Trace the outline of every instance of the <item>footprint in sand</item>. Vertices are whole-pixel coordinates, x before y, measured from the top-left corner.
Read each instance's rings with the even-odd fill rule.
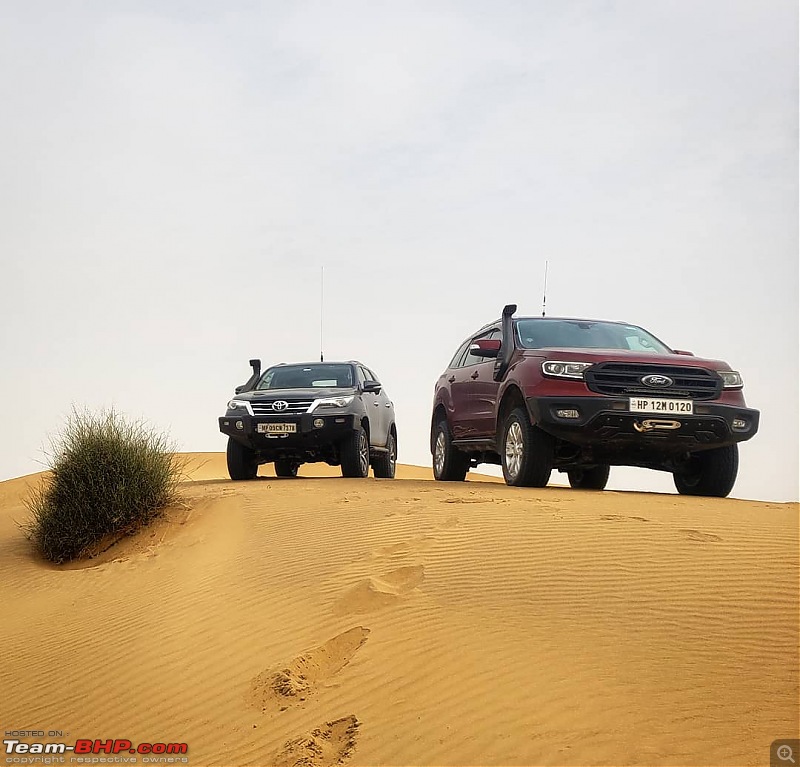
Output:
[[[719,536],[714,534],[706,533],[693,529],[679,529],[680,534],[681,533],[690,540],[702,542],[716,542],[724,540]]]
[[[384,574],[378,577],[370,577],[358,583],[345,594],[334,607],[334,613],[339,614],[368,613],[396,604],[400,601],[402,595],[410,591],[424,581],[424,566],[419,565],[402,567]]]
[[[470,495],[464,497],[454,496],[446,498],[440,500],[441,503],[456,504],[485,504],[507,503],[510,501],[504,498],[488,497]]]
[[[340,671],[348,663],[368,637],[369,629],[362,627],[356,627],[335,637],[295,658],[281,669],[262,672],[252,680],[248,696],[251,705],[264,711],[271,709],[283,710],[289,706],[304,702],[320,685]]]
[[[403,542],[377,547],[370,554],[370,558],[391,558],[409,555],[430,547],[436,541],[431,535],[422,535]]]
[[[307,736],[287,741],[270,763],[278,767],[333,767],[346,761],[354,752],[356,743],[356,736],[359,724],[357,719],[353,714],[328,722],[316,728]]]
[[[631,520],[643,522],[647,522],[650,521],[646,518],[638,516],[629,516],[621,515],[608,514],[604,515],[601,515],[599,519],[608,521],[611,520],[622,521]]]

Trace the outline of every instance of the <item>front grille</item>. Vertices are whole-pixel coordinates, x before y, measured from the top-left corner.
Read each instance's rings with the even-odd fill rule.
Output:
[[[280,416],[298,414],[307,412],[313,401],[312,399],[287,399],[276,398],[271,400],[252,400],[250,402],[254,415],[261,416]],[[277,401],[287,402],[287,408],[280,410],[276,410],[272,404]]]
[[[601,394],[613,396],[639,396],[686,397],[696,400],[708,400],[718,398],[722,389],[722,379],[718,374],[705,368],[654,364],[611,362],[597,363],[584,372],[585,382],[590,390]],[[644,376],[655,374],[668,377],[673,380],[672,386],[660,388],[643,385],[640,379]]]

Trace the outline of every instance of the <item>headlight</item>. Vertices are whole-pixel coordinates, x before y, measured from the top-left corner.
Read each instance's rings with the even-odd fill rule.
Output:
[[[542,362],[542,371],[545,375],[554,377],[578,379],[583,379],[585,370],[590,367],[593,363],[582,362],[550,361]]]
[[[232,399],[234,400],[229,401],[227,405],[228,410],[241,412],[242,411],[246,411],[249,415],[253,415],[253,412],[249,402],[240,400]]]
[[[728,389],[739,389],[743,387],[743,381],[740,373],[733,371],[719,371],[723,382],[723,388]]]
[[[315,399],[308,412],[312,412],[319,407],[328,407],[343,408],[349,405],[354,400],[354,395],[348,396]]]

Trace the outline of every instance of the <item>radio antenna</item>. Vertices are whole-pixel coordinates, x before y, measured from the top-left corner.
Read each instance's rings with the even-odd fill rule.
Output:
[[[544,283],[543,294],[542,317],[545,317],[546,309],[546,297],[547,285],[548,269],[549,261],[546,260],[545,265]]]
[[[324,303],[324,266],[321,266],[320,298],[320,362],[324,362],[323,347],[323,335]]]

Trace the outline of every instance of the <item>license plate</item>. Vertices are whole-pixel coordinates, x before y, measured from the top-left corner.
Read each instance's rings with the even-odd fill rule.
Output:
[[[257,433],[274,434],[285,434],[296,433],[297,427],[296,423],[259,423],[257,426]]]
[[[682,399],[669,399],[642,397],[630,398],[630,412],[657,413],[676,415],[685,414],[693,414],[693,401]]]

